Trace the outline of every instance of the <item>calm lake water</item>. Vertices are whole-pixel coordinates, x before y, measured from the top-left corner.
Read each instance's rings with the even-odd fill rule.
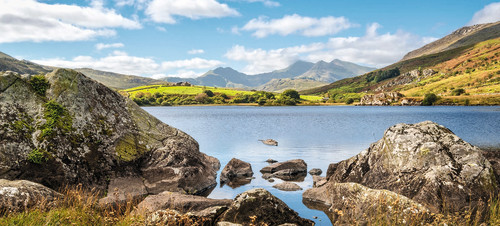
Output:
[[[309,174],[303,182],[296,183],[305,190],[293,192],[286,192],[271,188],[274,184],[282,182],[278,178],[272,183],[261,178],[260,169],[267,165],[265,161],[270,158],[280,161],[295,159],[304,159],[308,165],[308,169],[319,168],[323,170],[322,176],[325,176],[328,165],[354,156],[382,137],[387,128],[398,123],[415,123],[427,120],[431,120],[447,127],[464,140],[480,147],[500,147],[500,107],[465,107],[447,106],[425,107],[372,107],[350,106],[305,106],[283,107],[219,106],[186,106],[182,107],[145,107],[144,109],[164,122],[189,134],[199,142],[201,151],[220,160],[222,169],[232,157],[251,163],[255,178],[250,183],[234,189],[226,185],[217,187],[208,197],[213,198],[234,198],[237,194],[253,188],[264,188],[282,200],[304,218],[313,219],[319,225],[331,225],[329,219],[323,212],[309,209],[302,204],[302,192],[312,186],[312,178]],[[278,147],[264,145],[258,139],[276,139],[279,143]]]

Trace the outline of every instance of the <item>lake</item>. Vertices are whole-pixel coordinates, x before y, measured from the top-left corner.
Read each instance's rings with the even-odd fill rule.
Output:
[[[466,106],[400,107],[392,106],[376,107],[354,106],[301,106],[279,107],[227,106],[185,106],[181,107],[144,107],[144,109],[162,121],[187,133],[200,143],[200,151],[220,159],[221,169],[234,157],[251,163],[255,178],[250,183],[234,189],[226,185],[217,187],[208,197],[213,198],[234,198],[237,194],[253,188],[264,188],[279,198],[305,218],[312,219],[319,225],[332,225],[324,212],[309,209],[302,204],[302,192],[312,186],[312,178],[309,174],[303,182],[296,183],[305,190],[292,192],[286,192],[271,188],[274,184],[282,182],[278,179],[271,183],[261,177],[260,169],[269,164],[264,161],[270,158],[280,161],[295,159],[303,159],[308,165],[308,169],[321,168],[324,177],[329,164],[344,160],[357,154],[382,137],[387,128],[398,123],[414,123],[431,120],[447,127],[457,135],[468,142],[481,147],[500,147],[500,106],[485,107],[485,106],[472,107]],[[279,142],[279,146],[267,146],[257,140],[273,138]]]

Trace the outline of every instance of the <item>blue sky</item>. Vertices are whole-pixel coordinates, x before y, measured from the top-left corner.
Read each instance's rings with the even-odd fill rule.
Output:
[[[463,26],[500,20],[500,2],[481,0],[435,0],[403,1],[399,0],[363,1],[331,0],[134,0],[95,0],[77,1],[45,0],[0,0],[0,50],[19,59],[24,59],[47,65],[72,68],[87,67],[102,70],[157,78],[167,76],[196,77],[211,69],[221,66],[228,66],[246,73],[253,74],[281,69],[298,60],[312,61],[340,59],[368,66],[381,67],[398,61],[405,53],[446,35]]]

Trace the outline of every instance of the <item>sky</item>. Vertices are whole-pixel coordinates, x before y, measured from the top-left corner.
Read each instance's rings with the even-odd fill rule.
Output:
[[[408,52],[444,36],[461,27],[500,20],[500,2],[484,0],[298,0],[80,0],[0,0],[0,51],[17,58],[45,65],[72,68],[90,68],[112,72],[156,78],[172,76],[189,78],[198,76],[217,67],[230,67],[248,74],[256,74],[285,68],[298,60],[313,62],[338,59],[372,67],[382,67],[398,61]]]

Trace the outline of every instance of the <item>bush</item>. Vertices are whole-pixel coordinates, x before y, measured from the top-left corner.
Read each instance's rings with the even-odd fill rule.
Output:
[[[422,104],[424,106],[430,106],[434,104],[438,99],[438,97],[433,93],[427,93],[429,94],[425,94]]]
[[[280,95],[284,96],[297,100],[301,99],[300,98],[300,94],[297,91],[292,89],[287,89],[289,90],[286,90]]]
[[[465,93],[465,90],[461,88],[457,89],[454,89],[451,93],[452,96],[460,96],[460,95]]]
[[[203,93],[204,93],[209,97],[213,97],[214,95],[214,93],[210,90],[204,90]]]
[[[35,75],[30,79],[29,83],[33,89],[37,94],[41,96],[45,96],[46,92],[46,91],[50,86],[49,82],[48,82],[44,76],[45,75]]]
[[[350,99],[347,99],[345,103],[347,104],[351,104],[354,103],[354,99],[352,98],[348,98]]]
[[[50,156],[48,152],[44,150],[38,149],[33,149],[28,155],[27,160],[33,163],[38,164],[42,164],[40,163],[45,162],[48,160],[48,156]]]

